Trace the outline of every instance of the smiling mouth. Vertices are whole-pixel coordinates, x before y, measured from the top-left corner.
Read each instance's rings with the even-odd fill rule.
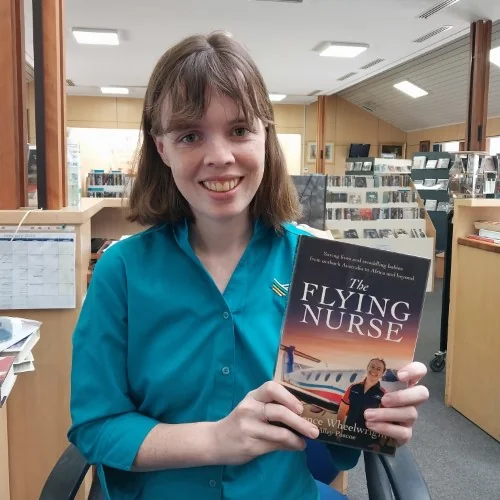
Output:
[[[232,190],[239,185],[243,177],[239,177],[231,179],[222,182],[220,181],[204,181],[200,183],[204,186],[207,190],[215,192],[228,192]]]

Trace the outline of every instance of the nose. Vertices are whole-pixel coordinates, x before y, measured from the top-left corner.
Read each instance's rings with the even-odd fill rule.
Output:
[[[227,166],[233,164],[235,161],[234,155],[232,149],[232,145],[230,141],[223,137],[215,137],[215,136],[205,141],[204,148],[205,148],[204,163],[206,166],[217,167]]]

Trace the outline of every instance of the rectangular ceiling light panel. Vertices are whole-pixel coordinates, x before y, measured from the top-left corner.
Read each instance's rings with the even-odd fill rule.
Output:
[[[81,44],[100,45],[119,45],[119,41],[118,32],[114,30],[88,29],[86,28],[73,28],[72,32],[77,42]]]
[[[104,94],[118,94],[125,95],[129,94],[129,90],[128,88],[116,87],[101,87],[101,92]]]
[[[420,88],[408,81],[403,81],[394,85],[394,87],[397,89],[414,98],[422,97],[428,95],[428,92]]]
[[[283,94],[270,94],[269,97],[272,102],[279,102],[285,99],[287,96]]]
[[[328,57],[351,58],[357,57],[357,56],[366,51],[370,46],[366,44],[351,43],[339,42],[325,42],[319,46],[316,50],[321,56]]]

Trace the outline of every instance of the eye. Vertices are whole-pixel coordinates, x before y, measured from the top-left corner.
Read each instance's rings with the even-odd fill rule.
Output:
[[[194,142],[198,139],[198,135],[194,133],[190,133],[181,137],[180,142],[189,144]]]
[[[233,134],[238,137],[244,137],[250,132],[247,128],[243,127],[238,127],[233,130]]]

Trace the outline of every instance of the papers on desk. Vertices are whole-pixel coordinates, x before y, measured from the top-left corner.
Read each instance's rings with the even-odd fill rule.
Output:
[[[59,309],[76,307],[76,292],[75,279],[76,273],[75,248],[76,234],[67,232],[53,233],[38,232],[14,233],[0,232],[0,310],[19,309]]]
[[[2,407],[9,395],[19,374],[35,370],[34,359],[32,352],[33,347],[36,345],[40,338],[40,322],[28,319],[0,316],[0,407]]]

